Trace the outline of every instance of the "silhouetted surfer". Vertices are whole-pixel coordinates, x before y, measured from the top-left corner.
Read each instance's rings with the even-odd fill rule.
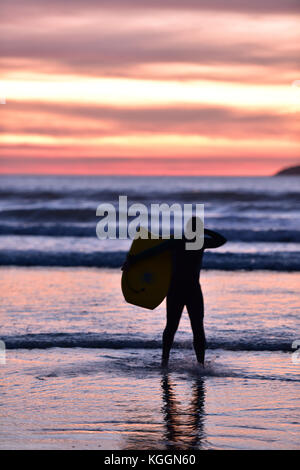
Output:
[[[162,243],[158,246],[145,251],[135,256],[128,255],[122,269],[128,269],[131,264],[147,257],[152,256],[167,249],[171,249],[172,255],[172,277],[166,301],[167,319],[166,325],[163,335],[162,366],[166,367],[168,363],[170,351],[173,343],[174,337],[178,327],[184,306],[186,306],[189,316],[193,333],[193,343],[198,363],[204,366],[206,340],[203,321],[204,315],[203,295],[199,281],[200,272],[202,265],[203,253],[205,249],[217,248],[226,243],[226,239],[218,233],[212,230],[204,229],[204,242],[202,248],[198,250],[186,250],[186,244],[193,241],[184,237],[180,239],[171,238]],[[196,232],[197,221],[197,217],[192,217],[190,221],[193,232]]]

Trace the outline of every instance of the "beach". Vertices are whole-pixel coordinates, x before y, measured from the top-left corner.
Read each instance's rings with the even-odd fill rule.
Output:
[[[108,450],[179,449],[299,449],[300,406],[300,370],[298,354],[293,346],[299,339],[299,288],[300,274],[299,223],[296,202],[299,192],[296,180],[268,178],[153,178],[5,177],[0,192],[0,240],[1,318],[0,339],[5,343],[5,358],[0,365],[1,407],[0,449],[104,449]],[[192,335],[187,311],[183,312],[167,371],[160,368],[162,334],[165,324],[165,301],[152,312],[126,303],[121,292],[121,267],[131,240],[98,240],[95,231],[97,221],[96,208],[103,200],[116,203],[118,194],[128,194],[128,201],[141,201],[148,205],[156,201],[205,202],[205,225],[227,236],[228,243],[218,250],[206,250],[200,280],[204,296],[207,345],[206,366],[204,372],[198,369],[192,345]]]
[[[211,460],[225,450],[300,450],[300,150],[299,1],[157,1],[125,0],[103,1],[9,0],[1,10],[1,53],[0,263],[0,450],[100,450],[100,465],[173,464],[203,466],[203,455]],[[226,452],[230,459],[253,453]]]
[[[0,269],[3,289],[1,308],[3,337],[7,345],[6,364],[1,366],[1,449],[295,449],[299,448],[299,403],[300,377],[299,364],[293,362],[290,342],[296,338],[295,327],[298,321],[296,287],[299,283],[299,273],[234,272],[204,271],[202,284],[206,302],[205,322],[208,344],[207,367],[204,373],[198,371],[193,350],[188,315],[184,312],[167,372],[160,369],[160,341],[165,319],[164,303],[154,313],[125,304],[119,289],[120,272],[112,269],[47,268],[19,268]],[[14,294],[14,288],[19,291],[18,298]]]

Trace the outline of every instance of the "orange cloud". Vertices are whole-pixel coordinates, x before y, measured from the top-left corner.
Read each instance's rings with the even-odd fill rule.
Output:
[[[2,155],[1,171],[70,171],[149,172],[164,172],[175,174],[190,172],[247,172],[263,174],[296,159],[299,154],[299,122],[300,100],[299,89],[291,87],[291,82],[297,78],[299,33],[296,3],[292,0],[257,2],[220,1],[172,0],[148,2],[133,0],[67,2],[27,0],[26,7],[19,0],[12,0],[4,6],[1,36],[2,70],[1,95],[6,96],[7,104],[1,107]],[[64,158],[74,158],[74,166],[64,163]],[[134,157],[127,162],[118,163],[118,158]],[[155,169],[148,161],[155,156]],[[110,159],[96,164],[98,157]],[[239,160],[241,165],[229,163]],[[28,169],[22,159],[27,159]],[[85,168],[82,157],[87,159]]]

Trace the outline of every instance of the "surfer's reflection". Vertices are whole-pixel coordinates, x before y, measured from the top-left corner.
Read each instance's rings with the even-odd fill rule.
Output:
[[[204,418],[205,387],[203,378],[200,377],[194,380],[192,387],[192,398],[189,406],[187,410],[181,410],[176,399],[173,386],[170,379],[169,374],[164,374],[161,381],[163,405],[162,409],[166,427],[165,434],[166,444],[168,448],[180,448],[184,449],[191,448],[200,448],[204,437]]]

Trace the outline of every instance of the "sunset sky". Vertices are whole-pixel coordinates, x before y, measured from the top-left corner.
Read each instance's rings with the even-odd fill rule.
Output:
[[[0,97],[7,102],[0,105],[1,119],[1,173],[98,174],[269,175],[286,166],[300,164],[299,144],[300,84],[299,52],[300,34],[299,21],[300,9],[298,0],[159,0],[5,0],[1,7],[0,59],[1,67]]]

